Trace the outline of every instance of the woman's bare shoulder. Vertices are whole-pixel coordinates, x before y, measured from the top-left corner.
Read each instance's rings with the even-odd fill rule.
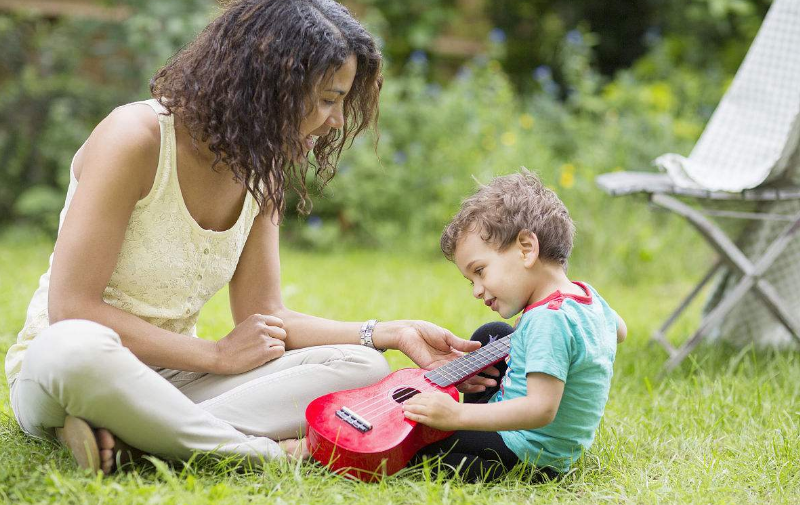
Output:
[[[123,179],[141,188],[141,196],[144,197],[152,186],[158,165],[161,139],[159,120],[153,109],[145,104],[130,104],[115,109],[95,127],[88,140],[76,155],[73,165],[75,176],[80,181],[83,176]]]

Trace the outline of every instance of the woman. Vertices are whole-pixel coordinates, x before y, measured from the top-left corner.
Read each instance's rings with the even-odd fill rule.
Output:
[[[71,180],[51,264],[32,300],[26,324],[5,359],[13,411],[23,431],[37,437],[57,436],[71,448],[80,465],[110,473],[122,443],[162,457],[187,458],[196,450],[261,458],[308,455],[301,440],[305,406],[314,398],[330,391],[363,386],[381,379],[390,370],[377,349],[398,348],[424,368],[478,347],[424,321],[337,322],[295,312],[283,305],[280,290],[277,224],[284,212],[284,187],[293,187],[306,203],[305,176],[308,152],[314,150],[316,176],[324,181],[335,175],[335,163],[346,142],[376,121],[382,61],[374,39],[334,0],[242,0],[232,5],[151,80],[152,100],[118,108],[102,121],[76,154],[71,167]],[[196,338],[195,325],[201,306],[228,282],[235,329],[217,341]],[[465,390],[476,391],[495,384],[492,379],[475,379]]]

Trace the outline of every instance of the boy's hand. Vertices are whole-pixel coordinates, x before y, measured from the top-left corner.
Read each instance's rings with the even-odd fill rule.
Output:
[[[478,393],[486,391],[489,388],[496,386],[498,383],[500,372],[496,367],[492,366],[483,370],[481,373],[492,377],[485,377],[481,375],[475,375],[457,386],[458,390],[463,393]]]
[[[403,407],[404,413],[406,418],[437,429],[445,431],[450,431],[459,429],[460,425],[460,417],[462,409],[462,404],[455,400],[450,395],[438,391],[436,392],[421,393],[404,402]]]

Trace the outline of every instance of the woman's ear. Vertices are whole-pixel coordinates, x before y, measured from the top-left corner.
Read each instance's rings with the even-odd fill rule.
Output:
[[[518,233],[516,244],[519,251],[525,267],[530,268],[535,264],[538,259],[539,253],[539,242],[536,234],[527,230],[523,230]]]

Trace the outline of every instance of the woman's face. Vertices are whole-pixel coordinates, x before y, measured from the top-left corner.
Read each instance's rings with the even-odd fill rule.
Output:
[[[313,109],[309,115],[302,120],[300,127],[303,145],[307,152],[312,150],[318,137],[327,135],[333,129],[340,129],[344,126],[343,109],[344,99],[352,87],[357,69],[357,61],[355,55],[350,55],[338,70],[322,81],[314,98]]]

